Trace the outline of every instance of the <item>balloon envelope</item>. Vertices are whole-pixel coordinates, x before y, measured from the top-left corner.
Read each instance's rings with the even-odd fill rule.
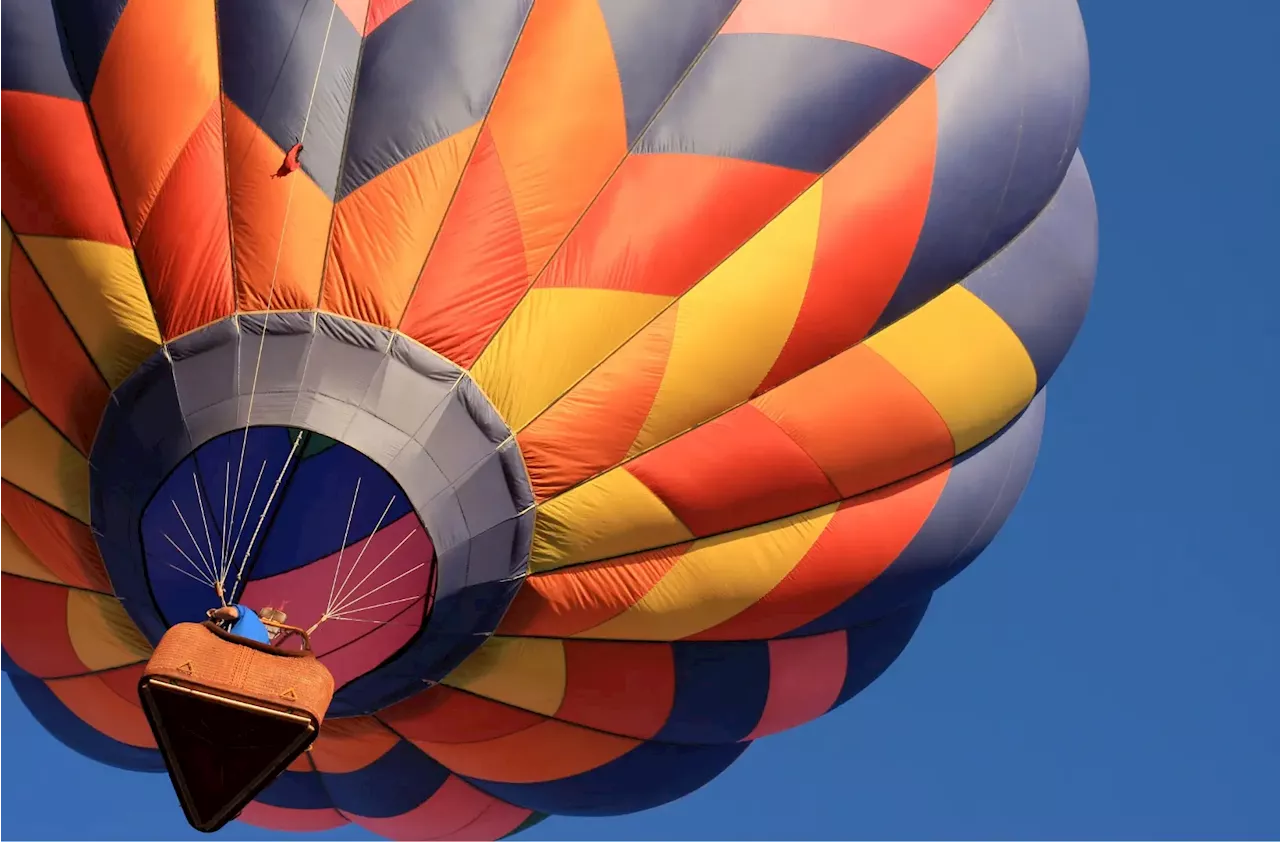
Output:
[[[397,838],[501,838],[548,814],[608,815],[645,809],[687,795],[720,773],[755,739],[816,719],[866,688],[906,647],[934,591],[979,555],[1007,518],[1031,473],[1044,419],[1044,391],[1086,314],[1097,260],[1097,211],[1078,145],[1088,91],[1087,48],[1076,0],[794,0],[183,0],[5,0],[3,8],[3,666],[33,715],[68,747],[121,770],[163,770],[134,689],[152,647],[173,623],[202,618],[221,582],[245,605],[277,607],[306,626],[339,687],[319,742],[242,814],[244,821],[279,830],[316,831],[351,822]]]

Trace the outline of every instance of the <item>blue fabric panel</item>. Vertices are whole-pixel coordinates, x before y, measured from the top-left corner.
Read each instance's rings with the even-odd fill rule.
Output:
[[[58,16],[65,36],[65,46],[73,55],[80,82],[79,87],[87,99],[93,89],[103,56],[128,0],[58,0],[57,5]]]
[[[387,818],[401,815],[423,804],[438,791],[450,775],[449,771],[407,741],[401,740],[386,753],[369,765],[357,771],[342,774],[320,773],[323,784],[337,809],[366,818]]]
[[[1084,320],[1090,302],[1098,260],[1098,222],[1093,190],[1081,155],[1077,152],[1060,188],[1042,214],[1005,248],[961,284],[997,312],[1019,337],[1035,365],[1039,385],[1045,385],[1067,353]]]
[[[936,165],[927,215],[915,253],[879,324],[889,324],[958,282],[1005,245],[1044,208],[1063,179],[1078,143],[1088,92],[1087,46],[1076,0],[997,0],[935,74],[938,91],[938,135]]]
[[[878,578],[830,613],[792,632],[795,636],[847,628],[883,617],[909,603],[918,602],[964,569],[989,543],[1006,520],[1029,479],[1038,450],[1044,419],[1044,392],[1040,392],[1022,414],[994,438],[964,455],[954,466],[941,495],[929,517],[903,551]]]
[[[321,775],[315,771],[299,772],[286,770],[258,795],[255,800],[271,806],[296,809],[326,809],[334,806],[321,779]]]
[[[599,0],[599,6],[606,22],[623,90],[628,146],[634,142],[702,50],[719,29],[738,0]]]
[[[665,105],[638,144],[638,152],[694,153],[743,159],[814,173],[822,173],[854,146],[926,77],[928,69],[905,58],[860,44],[807,36],[760,34],[731,34],[717,37]]]
[[[901,608],[884,617],[865,625],[852,628],[847,631],[848,657],[845,680],[837,700],[832,706],[832,710],[848,701],[882,675],[904,650],[922,621],[931,600],[931,596]]]
[[[300,159],[301,167],[330,198],[334,198],[362,38],[344,14],[328,2],[297,2],[293,0],[217,0],[217,11],[223,93],[252,120],[284,151],[301,140],[304,146]]]
[[[759,640],[737,642],[689,641],[672,643],[675,679],[675,695],[671,712],[662,729],[654,736],[655,740],[677,743],[700,744],[734,743],[746,738],[758,724],[766,704],[770,682],[770,661],[768,641]]]
[[[339,199],[398,163],[479,121],[487,112],[531,4],[531,0],[413,0],[368,35],[363,50]]]
[[[23,91],[76,100],[82,99],[68,44],[55,13],[51,0],[4,0],[0,13],[0,76],[4,90]]]
[[[466,581],[468,585],[526,575],[528,568],[527,550],[529,546],[535,517],[535,511],[530,509],[517,517],[504,521],[491,528],[473,536],[469,542]]]
[[[54,738],[74,751],[92,760],[123,770],[142,772],[162,772],[166,770],[159,751],[131,746],[117,741],[92,728],[67,708],[45,683],[22,670],[3,653],[3,668],[17,694],[31,714]]]
[[[345,533],[348,547],[355,546],[371,534],[381,519],[383,528],[413,510],[410,502],[391,477],[359,453],[341,443],[298,463],[275,513],[271,530],[254,565],[252,578],[260,579],[300,567],[340,551]],[[358,498],[355,489],[358,481],[360,485]],[[388,502],[392,506],[383,518]],[[267,475],[274,477],[270,466]]]
[[[651,808],[673,801],[698,789],[720,774],[745,751],[749,743],[708,746],[675,745],[670,743],[646,742],[616,760],[589,772],[555,781],[526,784],[498,783],[472,779],[467,779],[483,791],[525,808],[562,815],[598,816],[619,815]]]

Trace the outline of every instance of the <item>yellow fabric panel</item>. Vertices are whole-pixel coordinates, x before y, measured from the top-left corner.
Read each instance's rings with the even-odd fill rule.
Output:
[[[673,300],[670,296],[616,290],[551,287],[532,289],[472,368],[471,374],[512,429],[519,430]]]
[[[692,534],[654,493],[625,469],[616,468],[539,506],[536,516],[530,567],[531,572],[540,572],[568,565],[618,556],[692,540]]]
[[[446,685],[520,708],[549,716],[554,715],[563,701],[566,684],[566,658],[561,640],[542,638],[517,638],[492,636],[441,682]]]
[[[1036,391],[1036,373],[1032,360],[1013,330],[986,304],[961,286],[953,286],[941,295],[865,342],[899,371],[929,400],[950,429],[957,454],[967,451],[996,433],[1030,402]]]
[[[0,523],[0,568],[3,572],[31,579],[58,584],[66,584],[35,557],[10,526],[6,520]]]
[[[54,298],[112,388],[116,387],[149,355],[161,344],[160,333],[132,251],[121,247],[96,242],[55,237],[21,236],[21,241]]]
[[[87,459],[79,453],[36,411],[28,409],[4,425],[1,435],[4,457],[0,465],[4,479],[86,524],[90,522],[89,501],[89,471]]]
[[[68,591],[67,620],[70,642],[78,658],[92,671],[112,668],[147,660],[152,649],[130,619],[119,601],[113,597],[82,591]]]
[[[2,329],[2,339],[0,339],[0,363],[4,377],[10,381],[15,388],[25,396],[28,395],[27,389],[17,353],[12,328],[12,310],[9,303],[10,262],[12,255],[12,242],[13,236],[7,223],[4,223],[2,233],[2,254],[0,254],[0,276],[3,286],[0,296],[0,304],[4,308],[0,318]]]
[[[804,299],[816,248],[822,200],[822,184],[820,180],[681,299],[674,338],[665,374],[651,410],[628,455],[635,455],[749,399],[773,365],[791,333]]]
[[[693,635],[731,619],[766,596],[796,567],[828,525],[839,504],[833,504],[817,510],[696,542],[660,581],[630,609],[600,625],[580,633],[575,637],[630,640],[673,641]]]

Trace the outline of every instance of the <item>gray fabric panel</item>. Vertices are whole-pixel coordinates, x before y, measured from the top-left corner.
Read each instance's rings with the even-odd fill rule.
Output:
[[[506,520],[472,538],[468,566],[468,584],[527,575],[528,569],[527,549],[531,538],[535,513],[531,508],[519,515]]]
[[[425,378],[411,367],[393,357],[387,356],[370,384],[362,403],[362,409],[383,419],[410,436],[414,435],[428,416],[452,391],[456,378]]]
[[[522,511],[533,506],[536,501],[528,478],[528,472],[518,445],[513,438],[508,444],[500,448],[499,452],[505,477],[512,496],[513,503],[517,511]]]
[[[305,392],[297,396],[292,409],[289,423],[337,439],[341,438],[359,410],[355,405],[326,395]]]
[[[439,554],[466,543],[472,534],[468,527],[465,517],[455,494],[443,493],[438,495],[429,503],[418,511]]]
[[[517,511],[511,497],[500,454],[492,451],[455,483],[454,492],[466,520],[468,531],[474,536],[516,515]]]
[[[260,340],[258,334],[241,334],[240,389],[242,394],[296,391],[306,369],[312,338],[311,332],[269,335],[266,345],[262,348],[260,361],[258,355]],[[255,365],[257,369],[257,385],[254,389],[254,375]]]
[[[461,370],[445,359],[401,335],[396,335],[392,342],[389,356],[408,367],[425,378],[441,382],[454,383],[462,374]]]
[[[461,398],[460,389],[451,393],[439,413],[433,413],[433,423],[423,426],[414,437],[429,453],[449,479],[455,481],[462,477],[483,459],[494,451],[494,445],[477,427]]]
[[[240,336],[232,320],[224,320],[204,330],[187,336],[169,345],[182,411],[186,417],[237,394],[238,386],[237,377]]]
[[[381,363],[383,356],[381,351],[369,348],[354,348],[318,331],[313,338],[301,390],[305,392],[315,392],[341,399],[357,407],[362,402],[366,391]]]
[[[365,412],[356,412],[341,439],[344,443],[367,456],[376,463],[389,471],[392,464],[402,450],[411,440],[410,435],[383,420]]]
[[[511,436],[511,432],[499,414],[488,401],[479,387],[467,376],[459,383],[458,392],[470,415],[491,443],[495,446]]]
[[[1098,258],[1098,220],[1093,192],[1082,157],[1077,153],[1058,192],[1040,216],[1003,251],[995,256],[962,284],[992,308],[1017,334],[1035,365],[1039,385],[1045,385],[1069,350],[1086,316],[1094,284]]]
[[[315,318],[315,330],[317,335],[332,339],[357,349],[374,350],[381,354],[388,350],[392,334],[383,328],[351,320],[328,313],[316,313]]]
[[[457,593],[468,585],[469,547],[465,542],[442,551],[437,546],[437,579],[436,600],[437,606],[443,600]]]
[[[395,477],[416,509],[420,511],[424,508],[436,497],[449,489],[449,482],[428,454],[415,446],[406,446],[388,467],[388,472]],[[411,441],[410,445],[417,445]]]

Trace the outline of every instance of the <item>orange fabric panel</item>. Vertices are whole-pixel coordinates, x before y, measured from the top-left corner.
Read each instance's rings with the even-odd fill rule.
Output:
[[[103,674],[93,674],[80,677],[50,681],[48,687],[68,709],[92,728],[113,739],[131,746],[152,749],[157,747],[144,713],[138,703],[120,695],[117,689],[102,679]],[[145,665],[140,664],[112,672],[123,672],[132,677],[135,687]],[[136,700],[136,689],[133,694]]]
[[[35,581],[5,573],[2,577],[3,585],[0,589],[0,631],[6,652],[20,668],[37,677],[48,678],[80,675],[89,671],[77,655],[70,638],[67,622],[67,587]]]
[[[433,742],[413,738],[414,743],[431,757],[459,775],[498,782],[529,783],[561,779],[592,770],[620,757],[639,745],[641,741],[600,732],[556,720],[544,719],[536,725],[505,736],[478,742]]]
[[[676,327],[678,304],[659,315],[636,341],[625,344],[567,394],[516,435],[536,499],[541,502],[623,461],[648,416],[664,375]]]
[[[816,179],[811,174],[738,159],[682,154],[645,154],[629,156],[537,283],[538,287],[581,287],[615,289],[664,295],[679,295],[689,289],[757,231]]]
[[[913,255],[927,212],[933,179],[937,129],[937,89],[932,76],[824,177],[818,240],[804,302],[787,343],[757,391],[758,395],[853,345],[867,335],[890,300]]]
[[[90,106],[130,234],[135,238],[147,219],[171,166],[218,98],[219,76],[216,19],[213,0],[185,0],[177,5],[167,0],[131,0],[124,9],[103,54],[90,99]]]
[[[96,542],[88,525],[66,515],[8,482],[4,482],[0,489],[0,505],[3,509],[3,517],[18,538],[47,569],[68,585],[107,594],[113,593],[109,578],[100,557]]]
[[[28,396],[41,413],[84,455],[89,453],[103,412],[111,395],[106,382],[91,360],[27,257],[20,249],[15,248],[12,254],[9,275],[9,300],[5,303],[12,316],[12,333]]]
[[[233,313],[235,305],[232,277],[221,112],[215,100],[171,168],[137,241],[137,255],[147,283],[148,291],[163,337],[168,340]]]
[[[316,306],[323,269],[332,213],[332,202],[301,168],[282,178],[274,178],[286,153],[229,99],[223,96],[223,111],[238,308],[247,311],[272,310],[311,309]]]
[[[309,754],[315,770],[324,773],[344,774],[365,768],[384,755],[399,742],[398,736],[371,716],[327,720]]]
[[[370,323],[394,327],[400,320],[476,141],[479,127],[474,125],[439,142],[388,169],[341,200],[336,209],[321,298],[322,309]]]
[[[729,640],[770,639],[795,629],[832,611],[880,575],[903,551],[930,514],[947,481],[950,471],[944,467],[924,476],[842,503],[816,542],[786,578],[754,605],[732,618],[691,638],[699,640]]]
[[[563,644],[566,662],[566,683],[563,701],[556,714],[556,718],[617,734],[644,739],[652,738],[666,723],[674,703],[675,689],[674,657],[670,645],[663,643],[639,643],[616,641],[582,641],[566,640]]]
[[[868,347],[859,345],[751,402],[782,428],[823,468],[843,497],[851,497],[946,462],[954,456],[954,444],[948,427],[933,406],[899,371]]]
[[[532,7],[492,106],[487,123],[505,170],[522,232],[527,263],[525,278],[532,278],[550,257],[628,151],[622,88],[605,19],[596,0],[541,0]]]
[[[684,543],[624,558],[562,568],[528,577],[513,601],[496,633],[509,636],[568,637],[604,623],[633,606],[671,570],[692,544]]]
[[[772,421],[748,404],[645,453],[624,467],[651,490],[695,536],[703,537],[766,522],[834,502],[840,495],[811,456]]]
[[[408,4],[412,0],[368,0],[369,4],[363,31],[367,35],[372,32],[394,14]],[[351,2],[351,0],[344,0],[344,2]]]
[[[112,188],[103,167],[84,103],[25,92],[5,90],[0,96],[0,121],[3,125],[4,144],[0,148],[0,201],[4,217],[16,233],[85,239],[126,247],[130,244]]]
[[[755,739],[795,727],[817,718],[828,711],[838,700],[847,673],[848,653],[848,637],[844,629],[826,634],[769,641],[769,690],[764,710],[757,725],[747,739]]]
[[[721,34],[762,33],[804,35],[852,41],[902,56],[935,69],[979,19],[992,0],[899,0],[889,3],[878,0],[791,0],[784,4],[771,0],[742,0],[723,28]]]
[[[463,367],[469,367],[527,288],[524,248],[519,218],[491,133],[486,127],[480,134],[453,201],[423,267],[400,324],[401,331]]]
[[[434,744],[455,743],[463,745],[494,740],[525,730],[546,720],[543,716],[441,685],[436,685],[381,712],[378,717],[403,737],[417,743],[421,742]]]
[[[499,839],[517,827],[527,818],[531,811],[511,805],[481,791],[457,776],[451,775],[425,802],[400,815],[382,818],[375,818],[352,815],[355,822],[365,829],[389,839],[420,840],[460,839],[464,840]]]

